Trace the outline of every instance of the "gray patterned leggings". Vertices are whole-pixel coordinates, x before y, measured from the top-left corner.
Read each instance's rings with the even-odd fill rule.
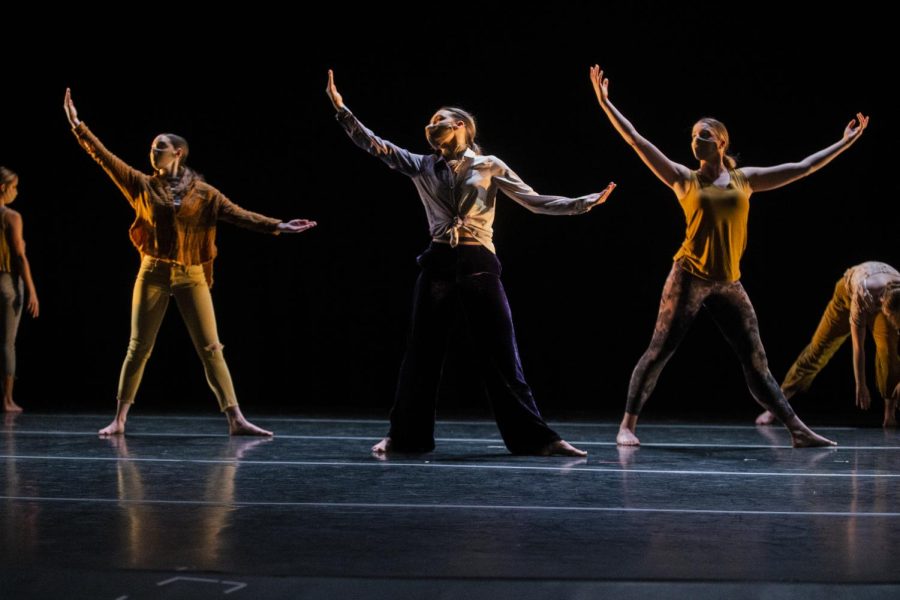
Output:
[[[0,272],[0,375],[7,375],[14,376],[16,371],[15,340],[23,306],[23,282],[19,277],[8,272]]]
[[[785,423],[793,417],[794,413],[768,368],[766,355],[760,338],[757,317],[747,294],[740,282],[720,282],[705,280],[686,272],[679,262],[675,262],[664,286],[654,333],[649,346],[634,369],[629,386],[626,408],[626,413],[637,415],[655,388],[658,377],[684,337],[702,306],[707,309],[718,327],[738,356],[749,388],[755,400]]]

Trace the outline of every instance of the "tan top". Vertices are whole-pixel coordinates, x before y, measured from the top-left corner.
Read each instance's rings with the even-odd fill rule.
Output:
[[[723,188],[702,180],[697,171],[692,170],[686,193],[679,201],[686,217],[686,235],[681,247],[674,257],[675,261],[681,259],[683,267],[692,274],[705,279],[720,281],[736,281],[741,277],[739,264],[747,242],[747,227],[749,211],[749,198],[752,192],[748,181],[740,170],[730,170],[730,181],[727,187]]]
[[[888,264],[875,261],[868,261],[847,269],[844,274],[843,281],[847,287],[850,298],[850,322],[859,325],[866,325],[870,316],[879,313],[881,309],[880,304],[867,287],[867,280],[874,275],[883,274],[890,274],[900,281],[900,272]]]
[[[215,244],[216,225],[219,219],[256,231],[277,234],[277,228],[281,221],[240,208],[214,187],[200,180],[193,181],[186,190],[180,204],[176,207],[166,179],[157,175],[148,175],[132,168],[104,147],[83,121],[72,130],[80,144],[111,178],[135,210],[136,218],[130,229],[130,238],[141,254],[186,265],[203,265],[208,284],[212,285],[212,262],[218,253]]]

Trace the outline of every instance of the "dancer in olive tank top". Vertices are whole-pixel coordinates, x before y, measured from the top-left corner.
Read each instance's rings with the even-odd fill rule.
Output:
[[[659,375],[690,327],[701,307],[705,307],[740,359],[748,386],[756,401],[779,418],[789,430],[795,447],[833,445],[832,441],[814,433],[795,414],[769,371],[754,309],[740,281],[740,259],[746,245],[749,202],[752,193],[778,188],[808,175],[827,164],[856,141],[864,131],[869,119],[860,114],[847,125],[840,140],[798,162],[768,167],[747,167],[737,170],[734,158],[728,155],[729,137],[724,124],[712,118],[701,118],[692,128],[692,151],[700,166],[695,171],[671,160],[640,134],[609,100],[608,81],[596,64],[589,73],[598,101],[613,125],[655,175],[674,191],[685,214],[686,234],[664,287],[657,322],[650,345],[639,361],[631,377],[625,412],[617,437],[617,444],[629,446],[640,445],[635,431],[640,410],[654,389]]]

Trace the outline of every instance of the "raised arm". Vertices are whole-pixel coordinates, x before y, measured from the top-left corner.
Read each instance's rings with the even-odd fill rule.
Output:
[[[35,318],[39,316],[39,302],[29,263],[25,251],[25,243],[23,235],[23,223],[21,214],[8,208],[4,213],[4,217],[7,221],[12,237],[12,246],[13,260],[16,264],[25,284],[27,296],[26,310]]]
[[[333,71],[329,70],[326,92],[337,113],[336,117],[347,134],[356,145],[370,154],[379,158],[390,167],[408,176],[416,176],[421,170],[424,159],[423,155],[413,153],[377,136],[367,128],[349,111],[335,85]]]
[[[588,211],[595,206],[604,203],[617,185],[611,181],[602,192],[573,198],[539,194],[527,184],[513,171],[501,161],[496,160],[496,168],[500,171],[493,175],[492,180],[502,192],[532,212],[541,214],[560,215],[567,215],[580,214]]]
[[[133,206],[142,189],[146,175],[131,167],[108,150],[77,116],[77,112],[71,97],[71,90],[67,87],[64,102],[64,110],[74,133],[79,143],[85,150],[105,171]]]
[[[640,135],[634,127],[610,101],[608,94],[608,80],[603,77],[603,72],[597,64],[590,69],[590,77],[598,102],[614,127],[623,138],[635,151],[641,159],[660,180],[681,196],[684,185],[690,178],[690,170],[683,165],[672,161],[650,142]]]
[[[857,112],[857,117],[851,120],[845,129],[841,140],[807,157],[799,162],[787,163],[769,167],[745,167],[741,169],[748,181],[753,191],[765,191],[780,187],[809,175],[826,165],[852,145],[859,139],[869,122],[869,118]]]

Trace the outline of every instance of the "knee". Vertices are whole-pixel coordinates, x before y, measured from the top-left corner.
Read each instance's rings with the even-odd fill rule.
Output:
[[[132,360],[146,360],[152,352],[153,344],[145,342],[136,338],[132,338],[129,343],[127,351],[127,357]]]
[[[762,374],[768,373],[768,362],[767,357],[764,351],[755,351],[750,353],[747,362],[749,366],[754,372]]]
[[[224,357],[223,352],[224,346],[220,341],[215,341],[203,347],[201,354],[205,360],[222,360]]]
[[[664,343],[662,344],[651,344],[642,356],[641,362],[648,368],[660,365],[664,365],[674,353],[678,346],[671,346]]]

